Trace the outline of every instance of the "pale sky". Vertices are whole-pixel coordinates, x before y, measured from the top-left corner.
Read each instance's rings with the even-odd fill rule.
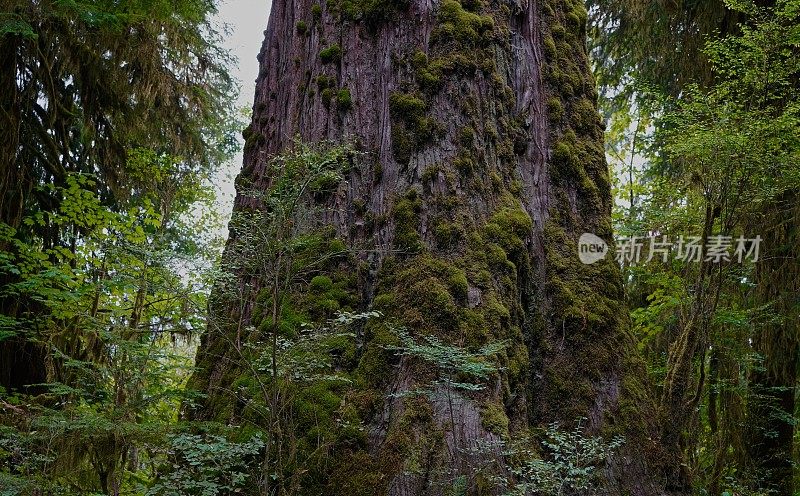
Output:
[[[232,75],[240,82],[240,92],[237,106],[251,111],[254,97],[255,82],[258,72],[258,63],[256,59],[262,43],[272,0],[219,0],[217,22],[229,26],[230,34],[223,45],[239,60],[232,69]],[[234,192],[233,182],[242,165],[242,156],[240,152],[216,180],[219,190],[218,194],[221,212],[225,224],[224,233],[227,237],[227,222],[232,208]]]

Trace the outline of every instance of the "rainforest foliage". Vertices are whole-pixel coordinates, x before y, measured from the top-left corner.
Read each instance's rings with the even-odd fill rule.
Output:
[[[761,2],[726,1],[677,4],[623,0],[593,2],[593,44],[608,117],[607,152],[615,176],[616,205],[614,216],[616,234],[628,240],[637,235],[644,243],[642,263],[623,262],[631,324],[660,393],[665,435],[678,437],[688,472],[699,494],[797,494],[797,434],[798,310],[798,259],[800,243],[798,199],[800,152],[800,50],[800,5],[797,1]],[[665,263],[659,254],[646,264],[649,236],[673,240],[696,235],[702,242],[761,237],[760,252],[757,263],[741,263],[737,257],[718,259],[704,255],[697,263],[672,259]]]
[[[410,265],[386,266],[391,281],[409,289],[406,302],[376,287],[375,308],[358,308],[357,274],[336,269],[355,255],[324,226],[308,225],[316,199],[332,194],[361,154],[354,143],[296,143],[283,154],[269,158],[270,187],[239,183],[236,188],[257,207],[238,209],[230,224],[231,236],[223,259],[211,179],[238,147],[229,56],[222,49],[212,0],[88,1],[72,0],[0,1],[0,495],[131,495],[324,494],[334,450],[346,450],[353,457],[333,471],[341,477],[368,473],[374,461],[363,455],[370,432],[359,411],[375,412],[389,397],[379,387],[401,360],[417,360],[428,381],[424,387],[400,393],[409,406],[400,422],[432,416],[426,399],[442,389],[451,418],[460,406],[455,393],[492,389],[499,369],[522,375],[526,361],[502,339],[465,342],[419,317],[419,310],[500,328],[511,310],[495,299],[486,314],[451,312],[452,298],[470,299],[465,271],[419,254]],[[642,238],[642,260],[621,259],[630,326],[655,389],[661,436],[680,447],[683,473],[697,495],[793,496],[800,488],[797,386],[800,334],[800,0],[699,2],[588,0],[588,34],[606,126],[606,152],[614,179],[616,236]],[[612,432],[604,437],[588,431],[581,416],[570,427],[551,422],[512,440],[507,413],[489,403],[479,411],[479,422],[500,440],[493,446],[459,446],[453,419],[449,439],[428,439],[461,450],[477,450],[489,465],[502,462],[510,468],[503,477],[475,474],[480,483],[513,495],[592,494],[607,461],[629,441]],[[759,258],[701,257],[696,261],[646,256],[651,238],[697,237],[704,244],[721,237],[761,239]],[[476,239],[472,255],[505,266],[528,262],[513,257],[532,221],[524,211],[502,208]],[[491,19],[474,13],[476,1],[444,0],[441,4],[442,30],[475,45],[496,28]],[[414,94],[392,93],[391,114],[408,146],[439,133],[424,114],[427,104]],[[397,224],[396,250],[417,253],[420,201],[411,191],[385,215]],[[372,24],[384,22],[406,2],[331,1],[343,19]],[[225,392],[204,417],[195,412],[207,393],[192,386],[217,361],[226,360]],[[423,91],[438,86],[443,72],[463,70],[420,55],[413,64]],[[382,482],[366,477],[335,483],[367,495]],[[202,334],[218,334],[225,348],[195,353]],[[399,310],[419,319],[414,333],[386,316]],[[327,64],[339,63],[343,48],[331,44],[317,54]],[[320,18],[320,6],[314,3],[312,21],[297,23],[297,36],[306,36]],[[476,482],[456,477],[444,492],[459,496]],[[358,104],[346,88],[334,96],[342,112]],[[208,307],[231,307],[230,319],[208,318]],[[249,277],[268,282],[255,292],[241,281]],[[554,98],[547,111],[559,117],[566,109]],[[402,470],[421,470],[412,459]]]

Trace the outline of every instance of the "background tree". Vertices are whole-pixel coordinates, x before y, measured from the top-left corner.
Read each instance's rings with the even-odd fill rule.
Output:
[[[623,110],[612,116],[613,141],[631,151],[634,142],[642,144],[615,169],[621,177],[618,193],[623,202],[637,201],[633,208],[626,206],[616,214],[620,231],[628,235],[697,235],[704,238],[719,235],[763,237],[761,256],[756,264],[703,261],[699,263],[650,264],[630,268],[626,279],[634,325],[654,376],[663,386],[662,407],[668,419],[665,428],[672,435],[684,435],[683,448],[696,484],[715,495],[726,489],[791,494],[792,433],[795,411],[793,393],[796,383],[793,321],[796,308],[782,296],[793,292],[792,283],[777,283],[763,278],[772,263],[781,263],[781,274],[791,274],[798,258],[785,241],[791,238],[797,218],[785,202],[796,188],[796,115],[797,67],[796,46],[797,4],[779,1],[775,8],[760,7],[757,2],[729,2],[722,6],[725,18],[742,20],[739,25],[686,31],[701,46],[702,74],[671,60],[627,52],[629,66],[620,96],[635,94],[638,102],[631,112]],[[597,29],[615,32],[602,34],[600,43],[636,43],[639,35],[626,38],[621,29],[599,25]],[[669,78],[678,85],[671,89],[652,82],[653,71],[680,71],[684,79]],[[653,123],[647,130],[630,124],[639,120]],[[660,52],[657,46],[642,45],[652,55]],[[609,42],[609,35],[623,38]]]
[[[146,147],[158,156],[178,158],[182,165],[171,172],[176,180],[207,176],[236,146],[230,134],[231,99],[232,85],[226,69],[227,57],[216,45],[218,34],[208,21],[215,7],[207,1],[109,2],[33,2],[6,0],[0,4],[0,108],[0,142],[0,221],[14,230],[14,237],[42,250],[63,248],[75,252],[86,232],[78,223],[56,223],[68,178],[80,173],[93,176],[92,186],[82,183],[81,188],[96,195],[110,211],[125,211],[136,198],[146,194],[154,179],[139,175],[131,167],[130,151]],[[20,388],[46,380],[44,363],[47,352],[34,344],[35,335],[19,335],[0,342],[0,384],[8,388]],[[0,302],[2,313],[11,317],[43,311],[34,301],[6,300]],[[22,223],[26,217],[36,217],[37,222]],[[0,249],[13,249],[13,244],[3,244]]]

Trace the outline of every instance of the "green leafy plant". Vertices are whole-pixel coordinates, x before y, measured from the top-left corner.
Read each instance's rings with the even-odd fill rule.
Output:
[[[582,494],[591,494],[597,480],[601,466],[605,462],[624,444],[624,439],[618,436],[606,442],[600,437],[586,436],[583,424],[586,419],[579,419],[572,431],[563,431],[559,423],[553,423],[543,430],[536,450],[524,446],[508,450],[505,454],[522,461],[512,469],[517,480],[513,482],[501,481],[508,486],[507,496],[524,496],[532,492],[549,496],[560,496],[578,491]]]
[[[421,360],[434,367],[438,370],[437,379],[422,387],[399,393],[400,396],[423,394],[434,396],[443,390],[447,401],[454,447],[458,449],[453,395],[455,391],[470,392],[480,391],[486,387],[482,382],[499,370],[494,360],[495,355],[507,347],[507,342],[499,341],[488,344],[473,353],[462,347],[445,343],[434,335],[423,335],[420,339],[416,339],[404,328],[398,327],[391,330],[400,339],[401,345],[385,347],[399,355]]]
[[[251,466],[259,453],[264,447],[264,443],[260,436],[256,435],[243,442],[231,442],[225,436],[208,434],[203,435],[183,433],[176,433],[169,437],[168,457],[169,469],[166,473],[159,474],[155,482],[144,492],[148,496],[182,496],[186,495],[213,496],[240,493],[247,487],[252,472]]]

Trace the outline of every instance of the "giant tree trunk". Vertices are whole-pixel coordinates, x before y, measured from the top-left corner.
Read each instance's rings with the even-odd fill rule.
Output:
[[[658,495],[682,491],[682,483],[674,474],[680,462],[672,448],[661,446],[654,423],[658,419],[643,380],[645,374],[625,325],[620,273],[612,258],[587,266],[578,260],[577,239],[585,231],[610,239],[610,186],[594,86],[584,46],[586,13],[580,1],[531,0],[518,2],[359,0],[322,3],[301,0],[274,2],[261,54],[252,125],[248,131],[236,211],[259,208],[242,187],[268,188],[267,160],[291,146],[294,140],[352,142],[363,152],[334,195],[318,200],[325,204],[316,221],[334,228],[335,236],[356,252],[351,268],[359,309],[377,308],[415,333],[433,334],[445,341],[472,348],[494,340],[509,340],[494,385],[477,394],[440,391],[430,401],[389,395],[414,388],[431,373],[409,358],[398,360],[384,349],[381,333],[367,330],[358,346],[353,389],[341,402],[353,404],[369,433],[363,446],[342,445],[330,453],[329,473],[314,480],[324,494],[444,494],[465,481],[470,494],[497,494],[487,477],[474,475],[494,457],[500,462],[488,471],[508,474],[499,448],[480,454],[467,451],[482,442],[512,441],[528,428],[586,417],[591,433],[624,434],[628,444],[606,469],[601,495]],[[192,416],[236,421],[241,409],[235,396],[237,337],[261,311],[256,295],[265,282],[242,276],[241,301],[212,297],[210,322],[240,322],[205,334],[192,384],[209,395]],[[307,488],[299,494],[318,494]]]

